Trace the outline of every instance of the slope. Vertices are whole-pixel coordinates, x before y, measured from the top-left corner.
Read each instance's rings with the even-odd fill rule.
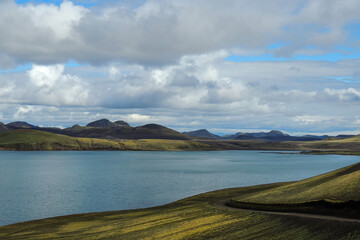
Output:
[[[274,203],[294,203],[327,199],[337,201],[360,200],[360,163],[350,166],[328,173],[307,179],[297,182],[286,184],[275,189],[273,189],[248,196],[244,196],[237,198],[244,200],[253,202]]]
[[[349,216],[360,218],[360,162],[353,165],[328,173],[300,181],[284,184],[276,188],[266,190],[251,194],[238,196],[232,199],[229,206],[262,210],[288,211],[305,212],[309,212],[334,215]]]
[[[0,134],[0,150],[108,150],[153,151],[190,151],[213,150],[212,146],[207,144],[189,140],[149,139],[123,140],[114,140],[91,138],[69,137],[69,136],[42,131],[27,129],[19,129]]]
[[[103,139],[75,138],[63,135],[57,134],[42,131],[34,130],[21,129],[12,131],[0,134],[0,149],[7,150],[118,150],[125,149],[123,145],[117,142]]]
[[[360,135],[356,136],[342,139],[333,138],[325,139],[321,141],[317,141],[298,143],[301,148],[310,150],[314,151],[313,153],[318,150],[318,153],[335,153],[350,154],[359,155],[360,153]]]

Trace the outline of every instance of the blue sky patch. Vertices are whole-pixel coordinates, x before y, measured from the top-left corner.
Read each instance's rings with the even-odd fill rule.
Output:
[[[0,74],[8,74],[13,73],[24,72],[30,70],[32,68],[32,64],[26,64],[24,65],[19,65],[18,67],[11,69],[2,69],[0,70]]]
[[[351,54],[347,54],[336,52],[332,52],[334,53],[330,53],[321,55],[295,55],[291,57],[288,58],[284,57],[279,57],[273,56],[275,55],[271,53],[254,56],[246,56],[232,55],[226,58],[225,61],[242,62],[247,62],[268,61],[293,61],[298,60],[319,61],[323,61],[336,62],[341,60],[350,59],[359,59],[360,57],[360,52],[358,52]]]
[[[24,4],[28,3],[39,4],[45,3],[48,4],[53,4],[59,6],[64,1],[62,0],[16,0],[16,3],[19,4]],[[81,1],[82,0],[79,0],[75,1],[70,1],[72,2],[76,5],[81,5],[85,7],[90,7],[96,5],[98,1],[85,0]]]
[[[328,78],[338,81],[350,84],[356,83],[360,83],[360,78],[345,76],[339,76],[337,77],[328,77]]]
[[[25,64],[23,65],[19,65],[18,67],[10,69],[0,69],[0,74],[7,74],[16,73],[25,72],[32,69],[33,64]],[[79,63],[73,60],[69,60],[65,65],[65,67],[69,68],[74,67],[84,67],[89,65],[84,63]]]

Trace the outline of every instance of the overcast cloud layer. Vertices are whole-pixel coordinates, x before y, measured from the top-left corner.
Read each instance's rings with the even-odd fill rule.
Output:
[[[94,5],[88,8],[73,1],[64,1],[59,6],[50,4],[18,4],[10,0],[0,1],[0,116],[3,122],[23,120],[36,124],[55,126],[69,126],[76,123],[84,123],[104,117],[114,120],[124,119],[134,125],[153,122],[166,125],[181,131],[207,128],[216,133],[278,129],[294,134],[311,133],[360,133],[360,43],[360,2],[355,0],[325,0],[297,1],[275,0],[183,1],[160,0],[156,1],[117,1],[105,2],[91,1]],[[260,56],[272,56],[269,60],[263,61]]]

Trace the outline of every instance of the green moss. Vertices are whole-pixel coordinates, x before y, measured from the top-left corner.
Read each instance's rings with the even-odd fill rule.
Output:
[[[190,140],[177,140],[155,139],[141,139],[139,140],[121,140],[120,143],[124,144],[126,150],[132,150],[165,151],[191,151],[208,150],[212,150],[212,147],[210,145]]]
[[[117,140],[118,141],[113,140],[90,138],[78,138],[36,130],[21,129],[0,134],[0,149],[11,150],[114,150],[157,151],[188,151],[211,150],[212,148],[210,145],[190,140],[167,140],[163,139]]]
[[[99,150],[120,150],[124,148],[123,145],[117,142],[103,139],[76,138],[63,135],[50,133],[42,131],[21,129],[21,130],[12,131],[0,134],[0,148],[8,150]]]
[[[296,203],[329,199],[340,201],[346,201],[353,200],[360,201],[360,164],[356,164],[335,171],[300,181],[282,185],[277,188],[261,192],[247,196],[240,196],[236,199],[243,201],[265,203]]]

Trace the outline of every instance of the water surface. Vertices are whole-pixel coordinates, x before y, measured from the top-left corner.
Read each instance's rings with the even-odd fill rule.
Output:
[[[256,151],[185,152],[64,152],[18,152],[0,151],[0,225],[68,214],[140,208],[154,206],[171,202],[186,197],[200,193],[218,189],[283,181],[298,180],[316,175],[358,162],[360,157],[354,156],[282,154],[267,153]]]

